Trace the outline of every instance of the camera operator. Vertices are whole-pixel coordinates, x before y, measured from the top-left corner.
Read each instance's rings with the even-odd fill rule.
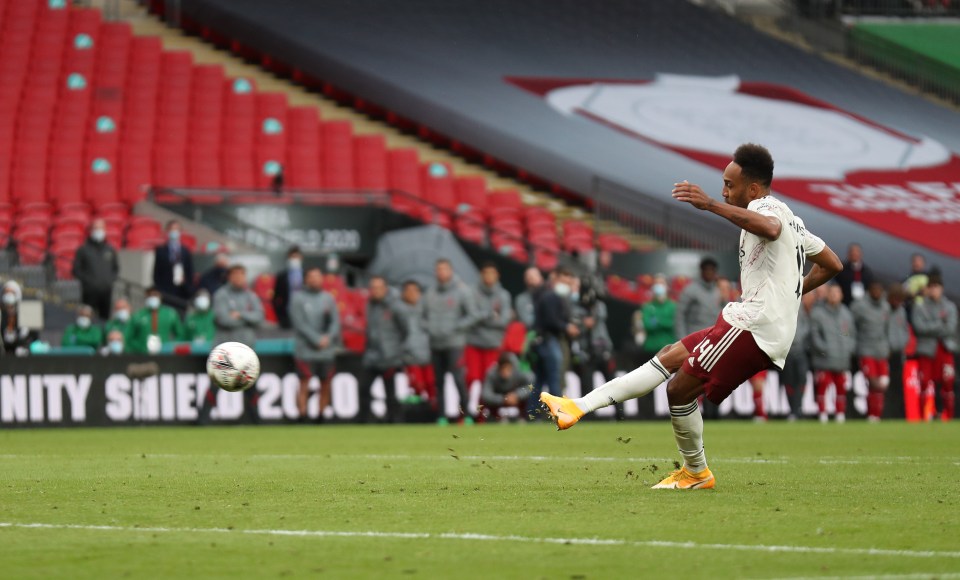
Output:
[[[603,377],[603,381],[607,382],[615,378],[615,361],[613,355],[613,344],[606,324],[607,308],[604,302],[600,300],[598,289],[593,278],[585,277],[580,280],[579,293],[572,295],[573,301],[571,312],[571,322],[579,328],[579,335],[570,339],[571,368],[579,377],[582,396],[593,390],[595,373],[599,371]],[[617,420],[623,420],[623,404],[617,404],[616,409]]]

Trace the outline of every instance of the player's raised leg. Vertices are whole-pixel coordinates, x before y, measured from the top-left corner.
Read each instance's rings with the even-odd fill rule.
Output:
[[[678,342],[663,348],[656,356],[640,367],[620,377],[613,379],[582,397],[575,399],[554,396],[547,393],[542,393],[540,399],[557,423],[558,429],[566,429],[577,423],[585,414],[610,405],[621,403],[626,400],[646,395],[669,378],[681,365],[689,353],[683,342]]]

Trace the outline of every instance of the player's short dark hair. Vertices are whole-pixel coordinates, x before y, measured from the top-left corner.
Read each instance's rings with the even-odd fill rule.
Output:
[[[234,264],[228,267],[227,274],[228,277],[233,275],[237,271],[246,271],[246,267],[242,264]]]
[[[287,254],[286,254],[288,258],[294,254],[298,254],[302,255],[302,251],[300,247],[297,245],[293,245],[288,248]]]
[[[157,293],[161,293],[158,287],[154,286],[150,286],[145,290],[145,294]]]
[[[718,262],[713,257],[707,256],[701,259],[699,267],[701,271],[708,268],[712,267],[714,269],[718,269]]]
[[[372,282],[376,280],[380,280],[386,283],[386,279],[384,276],[377,274],[376,274],[369,276],[368,283]]]
[[[445,264],[448,265],[452,266],[451,260],[445,257],[441,257],[436,260],[435,265]]]
[[[492,261],[485,261],[481,266],[481,270],[488,269],[493,269],[499,271],[498,267],[496,263]]]
[[[564,266],[558,266],[554,271],[554,276],[558,277],[563,276],[574,276],[571,270]]]
[[[502,368],[504,365],[508,364],[513,365],[515,362],[515,357],[512,353],[505,351],[500,354],[498,358],[497,364],[498,368]]]
[[[765,147],[751,143],[747,143],[738,147],[733,156],[733,162],[740,166],[742,175],[746,181],[759,183],[768,188],[772,185],[774,162],[770,153]]]
[[[410,279],[403,281],[402,286],[404,289],[410,286],[415,286],[418,290],[422,289],[420,284],[415,280],[411,279]]]
[[[928,276],[927,286],[931,286],[935,285],[942,286],[944,285],[941,271],[937,268],[933,268]]]

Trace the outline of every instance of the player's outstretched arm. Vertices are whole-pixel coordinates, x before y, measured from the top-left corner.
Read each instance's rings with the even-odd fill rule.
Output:
[[[829,246],[825,246],[819,253],[807,257],[813,264],[811,271],[804,277],[803,284],[803,294],[811,291],[832,279],[843,270],[843,265],[840,259]]]
[[[672,195],[677,200],[691,204],[698,209],[711,212],[726,219],[737,226],[750,233],[771,241],[778,239],[782,230],[781,220],[775,217],[761,214],[751,210],[720,202],[707,195],[699,186],[684,181],[675,184]]]

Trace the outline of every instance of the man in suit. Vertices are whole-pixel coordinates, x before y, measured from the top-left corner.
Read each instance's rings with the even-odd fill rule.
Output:
[[[193,293],[193,283],[194,273],[192,255],[188,248],[181,244],[181,224],[176,220],[170,220],[166,227],[168,242],[156,248],[153,276],[154,285],[162,294],[164,303],[176,308],[182,314],[185,310]]]
[[[298,246],[293,246],[288,250],[286,267],[276,274],[272,302],[279,326],[286,329],[291,328],[289,313],[290,300],[293,294],[302,289],[304,279],[302,262],[303,254]]]
[[[874,282],[874,276],[872,270],[863,262],[863,251],[861,245],[857,243],[851,243],[848,248],[848,256],[844,264],[844,270],[835,278],[843,292],[843,304],[849,307],[855,300],[860,300],[866,296],[868,287]]]

